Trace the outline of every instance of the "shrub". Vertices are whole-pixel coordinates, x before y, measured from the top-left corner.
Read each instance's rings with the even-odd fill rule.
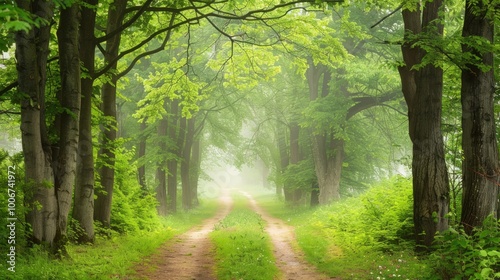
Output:
[[[325,227],[329,228],[333,231],[332,234],[336,238],[340,238],[345,249],[350,249],[356,251],[362,250],[363,247],[375,247],[378,249],[390,251],[412,239],[413,235],[412,210],[412,193],[411,180],[406,178],[399,177],[395,177],[371,188],[358,197],[350,198],[342,202],[334,204],[324,210],[329,212],[327,221]],[[319,219],[318,223],[324,223]],[[319,212],[316,215],[322,216]]]
[[[488,217],[484,222],[482,227],[475,229],[471,235],[466,234],[463,228],[451,228],[436,237],[436,251],[431,254],[430,258],[434,270],[439,277],[438,279],[500,279],[500,222],[492,217]]]

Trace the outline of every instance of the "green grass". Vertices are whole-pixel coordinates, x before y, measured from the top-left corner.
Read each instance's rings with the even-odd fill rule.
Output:
[[[249,209],[245,198],[239,197],[235,199],[233,211],[215,226],[214,230],[210,235],[215,246],[216,256],[216,271],[218,279],[243,279],[248,280],[257,279],[262,280],[275,278],[279,271],[275,265],[275,260],[271,250],[271,246],[268,235],[264,232],[265,223],[260,216]]]
[[[160,245],[174,236],[182,233],[214,214],[217,209],[217,201],[211,201],[202,204],[199,208],[186,212],[182,212],[162,219],[162,227],[155,231],[147,232],[143,231],[128,235],[114,236],[110,239],[98,238],[93,245],[68,245],[68,251],[71,258],[58,261],[51,260],[45,252],[37,248],[22,253],[17,260],[15,273],[7,273],[5,266],[1,266],[0,279],[35,279],[46,280],[50,279],[59,280],[69,279],[73,280],[84,279],[120,279],[127,275],[133,275],[132,267],[147,256],[153,254]]]
[[[379,229],[372,217],[368,217],[364,211],[372,211],[363,202],[369,200],[371,206],[377,202],[376,196],[383,195],[387,198],[390,192],[387,191],[373,194],[373,197],[361,197],[349,199],[326,206],[311,209],[310,207],[292,208],[286,207],[283,202],[272,196],[262,196],[257,198],[261,206],[272,215],[286,221],[296,229],[296,236],[298,245],[304,252],[307,260],[314,265],[321,271],[332,277],[340,277],[344,279],[386,279],[390,278],[403,279],[428,279],[432,274],[428,261],[417,257],[413,252],[413,246],[411,242],[406,242],[390,240],[383,240],[381,236],[384,232]],[[392,215],[388,218],[380,214],[380,221],[396,219]],[[379,228],[390,228],[390,224]],[[372,229],[368,229],[372,223]],[[388,210],[382,213],[386,214]],[[355,212],[359,212],[356,216]]]

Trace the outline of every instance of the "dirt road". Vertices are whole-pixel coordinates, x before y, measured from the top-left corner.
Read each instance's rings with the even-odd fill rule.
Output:
[[[200,225],[170,240],[161,247],[158,253],[154,255],[144,263],[137,266],[136,270],[136,274],[140,279],[163,280],[209,280],[216,279],[214,275],[214,261],[211,244],[209,238],[209,234],[213,229],[215,224],[225,217],[231,210],[233,203],[228,191],[224,191],[219,199],[221,207],[214,217],[206,220]],[[151,272],[151,267],[156,268]]]
[[[224,190],[220,199],[221,207],[215,216],[205,221],[197,227],[169,241],[154,255],[142,264],[137,265],[136,271],[139,279],[170,280],[208,280],[215,279],[214,268],[215,263],[212,250],[212,246],[209,239],[209,234],[213,229],[215,224],[226,216],[231,210],[233,203],[228,190]],[[276,260],[276,264],[281,272],[280,280],[316,280],[331,279],[317,272],[314,267],[307,263],[302,256],[293,249],[292,244],[295,240],[293,228],[287,225],[282,221],[270,216],[259,206],[250,194],[242,192],[249,200],[252,209],[262,217],[267,223],[266,230],[270,237],[273,244],[273,250]],[[156,268],[152,272],[151,267]]]

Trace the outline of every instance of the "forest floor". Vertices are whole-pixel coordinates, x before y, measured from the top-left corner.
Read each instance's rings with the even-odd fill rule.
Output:
[[[159,251],[135,267],[136,279],[195,280],[205,280],[216,279],[214,270],[215,266],[213,247],[210,241],[209,234],[217,223],[231,212],[233,202],[228,189],[224,191],[219,200],[221,206],[215,216],[206,220],[201,224],[185,233],[180,235],[164,244]],[[276,261],[276,265],[281,273],[280,279],[292,280],[297,279],[312,279],[316,280],[331,279],[317,272],[315,268],[304,260],[303,254],[298,251],[294,235],[293,227],[287,225],[282,220],[272,217],[260,207],[250,194],[242,192],[248,198],[252,210],[261,216],[267,225],[265,229],[270,238],[273,245],[273,251]]]

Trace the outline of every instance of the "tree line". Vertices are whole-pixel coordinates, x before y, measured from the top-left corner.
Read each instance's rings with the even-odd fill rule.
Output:
[[[115,164],[122,145],[136,150],[137,181],[144,195],[155,194],[157,213],[162,216],[177,211],[178,182],[183,210],[198,204],[198,178],[205,176],[203,163],[216,156],[210,146],[233,152],[240,164],[251,158],[262,162],[278,193],[290,203],[328,204],[349,193],[348,189],[363,189],[363,183],[391,173],[396,153],[407,154],[406,150],[389,148],[405,136],[391,126],[406,121],[411,142],[415,237],[418,245],[431,246],[436,232],[448,229],[451,200],[457,199],[450,191],[450,169],[460,168],[462,176],[460,222],[469,234],[487,217],[498,213],[498,166],[497,127],[495,123],[496,85],[494,52],[497,48],[494,28],[498,20],[498,3],[494,1],[458,1],[445,5],[443,1],[372,3],[329,1],[253,1],[246,4],[241,1],[111,1],[18,1],[5,4],[7,12],[0,42],[2,50],[7,52],[15,42],[15,63],[6,68],[18,78],[6,74],[0,94],[19,114],[25,174],[24,205],[28,208],[25,218],[30,229],[29,242],[47,244],[55,252],[60,252],[66,243],[70,215],[82,227],[79,242],[92,242],[95,237],[94,221],[110,228],[114,192],[116,185]],[[443,134],[443,100],[458,91],[461,104],[460,126],[461,150],[452,156],[461,158],[462,166],[450,165],[446,138]],[[240,132],[249,126],[252,136],[242,140]],[[380,134],[389,141],[376,141]],[[457,31],[450,35],[445,30]]]

